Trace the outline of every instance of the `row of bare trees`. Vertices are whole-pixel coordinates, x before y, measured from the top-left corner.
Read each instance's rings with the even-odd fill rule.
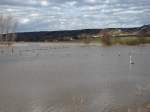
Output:
[[[0,43],[5,44],[3,43],[7,44],[13,42],[14,42],[14,41],[16,37],[16,32],[15,34],[17,26],[18,24],[17,25],[17,20],[11,15],[6,15],[2,14],[1,16],[0,14]]]

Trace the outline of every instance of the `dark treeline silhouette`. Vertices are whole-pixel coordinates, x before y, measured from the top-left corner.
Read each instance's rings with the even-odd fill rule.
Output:
[[[77,30],[61,31],[51,31],[35,32],[31,32],[17,33],[17,36],[16,41],[28,41],[26,42],[30,41],[28,42],[32,41],[34,42],[38,41],[36,42],[40,41],[38,42],[43,41],[65,41],[76,40],[80,39],[80,36],[81,34],[92,35],[98,34],[100,30],[98,29],[86,29],[84,30]]]

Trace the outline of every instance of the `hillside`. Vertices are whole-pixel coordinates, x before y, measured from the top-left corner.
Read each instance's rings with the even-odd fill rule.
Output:
[[[150,36],[150,25],[145,25],[141,27],[131,28],[115,28],[99,29],[91,29],[75,30],[58,31],[51,31],[35,32],[27,32],[17,33],[17,36],[16,41],[34,42],[47,41],[64,41],[77,40],[81,38],[81,36],[93,37],[97,37],[101,35],[104,30],[108,32],[110,32],[113,34],[111,35],[118,36],[140,36],[138,35],[146,36]]]

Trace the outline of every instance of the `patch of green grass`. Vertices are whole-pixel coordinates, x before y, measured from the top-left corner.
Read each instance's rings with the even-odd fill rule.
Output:
[[[112,43],[115,44],[128,45],[136,45],[140,44],[140,42],[138,38],[136,37],[123,37],[115,38],[115,36],[112,40]]]
[[[128,45],[133,45],[146,44],[150,43],[150,37],[145,37],[141,38],[137,37],[118,37],[120,38],[116,37],[118,38],[114,37],[112,39],[112,43],[115,44]]]
[[[96,43],[100,43],[101,42],[101,38],[99,37],[94,37],[96,38],[92,38],[91,41],[92,42]]]
[[[150,44],[150,37],[143,37],[143,38],[132,36],[128,36],[124,37],[112,37],[110,40],[112,44],[113,45],[117,44],[124,45],[133,45],[146,44]],[[103,43],[101,37],[91,38],[93,37],[87,37],[89,38],[84,38],[78,41],[78,42],[82,42],[86,44],[93,43]]]
[[[145,44],[149,44],[150,42],[150,37],[145,37],[143,43]]]
[[[95,43],[101,43],[101,38],[97,37],[95,38],[91,37],[88,37],[80,39],[79,43],[80,42],[82,42],[86,44]]]
[[[81,41],[86,44],[92,43],[91,42],[91,38],[87,38],[89,37],[82,39]]]

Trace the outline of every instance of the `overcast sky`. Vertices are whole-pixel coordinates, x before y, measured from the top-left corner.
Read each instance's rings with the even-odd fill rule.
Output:
[[[150,0],[0,0],[0,14],[10,14],[17,18],[19,25],[18,31],[34,31],[55,30],[62,30],[81,29],[96,28],[117,27],[131,27],[140,26],[146,24],[150,24]]]

